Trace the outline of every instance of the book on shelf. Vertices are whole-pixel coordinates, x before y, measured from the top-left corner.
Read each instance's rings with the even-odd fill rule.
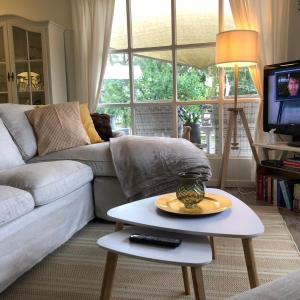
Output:
[[[278,204],[278,182],[277,178],[273,178],[272,194],[273,195],[272,202],[273,200],[273,205],[277,206]]]
[[[273,197],[272,196],[272,178],[268,176],[267,179],[267,193],[266,198],[268,199],[266,199],[269,204],[272,204]]]
[[[280,181],[278,178],[277,183],[277,206],[280,207],[286,207],[286,206],[283,195],[282,191],[280,187]]]
[[[297,212],[300,212],[300,183],[295,183],[294,186],[294,191],[293,195],[294,199],[293,204],[293,210]]]
[[[283,166],[287,167],[296,168],[300,168],[300,162],[295,162],[284,160],[283,162]]]
[[[288,161],[297,162],[299,162],[300,164],[300,156],[296,155],[293,156],[295,157],[285,159]]]
[[[257,200],[265,202],[269,204],[273,204],[274,206],[285,207],[288,209],[300,212],[300,182],[296,180],[286,180],[270,176],[260,174],[257,178]]]
[[[291,200],[293,199],[291,199],[289,191],[285,181],[284,180],[280,180],[279,183],[280,188],[282,193],[285,204],[286,207],[291,210]]]

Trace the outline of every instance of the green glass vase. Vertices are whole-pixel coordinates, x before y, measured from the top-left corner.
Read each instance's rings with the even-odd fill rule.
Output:
[[[202,180],[201,179],[201,174],[194,172],[183,172],[178,174],[178,185],[176,191],[176,195],[177,199],[183,203],[186,208],[195,208],[199,202],[203,200],[205,192],[205,186]]]

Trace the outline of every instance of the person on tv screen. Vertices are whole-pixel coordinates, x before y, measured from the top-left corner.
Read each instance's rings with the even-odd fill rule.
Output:
[[[300,79],[298,75],[299,74],[295,74],[291,73],[288,76],[288,82],[287,87],[289,95],[290,96],[298,96],[299,94]]]
[[[300,122],[300,73],[298,72],[292,72],[288,74],[288,79],[287,83],[286,88],[288,99],[285,100],[287,101],[281,101],[281,111],[278,115],[277,123],[280,124],[299,124]]]

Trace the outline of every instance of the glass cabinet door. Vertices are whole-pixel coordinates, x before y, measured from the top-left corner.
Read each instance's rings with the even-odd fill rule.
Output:
[[[42,41],[41,33],[31,32],[14,26],[12,27],[14,50],[15,66],[16,94],[17,92],[18,103],[25,104],[31,104],[36,105],[45,104],[44,79],[43,64]]]
[[[4,103],[8,102],[8,81],[7,83],[8,78],[10,75],[7,71],[7,61],[5,57],[4,38],[4,32],[3,27],[0,27],[0,103]]]

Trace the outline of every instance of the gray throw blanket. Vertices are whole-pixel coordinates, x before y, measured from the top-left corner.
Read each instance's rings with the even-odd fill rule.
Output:
[[[210,180],[211,174],[211,170],[210,165],[205,153],[190,142],[184,139],[160,137],[124,136],[110,139],[110,148],[117,176],[128,201],[136,200],[160,194],[172,192],[176,191],[177,181],[177,174],[181,172],[196,172],[201,173],[204,181]]]

